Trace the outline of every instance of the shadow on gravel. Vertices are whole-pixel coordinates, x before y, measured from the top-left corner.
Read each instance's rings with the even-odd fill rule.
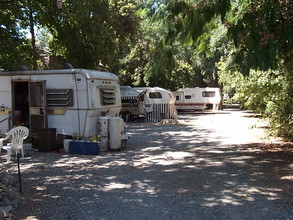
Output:
[[[23,161],[24,196],[29,201],[25,213],[23,208],[22,213],[16,212],[16,216],[26,217],[31,215],[41,219],[293,219],[293,159],[292,151],[283,151],[273,152],[264,151],[257,145],[224,145],[220,139],[211,141],[208,135],[214,131],[205,129],[197,130],[193,126],[183,125],[167,125],[155,126],[151,123],[132,124],[129,129],[132,136],[127,147],[117,152],[104,153],[100,156],[80,155],[66,155],[38,153],[32,155],[31,159]]]
[[[167,197],[171,204],[178,204],[170,209],[166,208],[170,212],[165,216],[175,219],[183,216],[187,217],[223,219],[260,219],[264,218],[285,219],[289,219],[293,217],[293,174],[292,170],[293,166],[293,155],[292,151],[266,152],[262,151],[254,145],[224,145],[220,142],[211,142],[209,138],[205,138],[206,134],[214,132],[210,130],[201,130],[195,131],[190,128],[184,128],[174,125],[163,129],[168,131],[169,135],[165,134],[160,145],[159,141],[156,148],[154,138],[151,134],[152,145],[148,147],[147,143],[140,157],[135,165],[144,174],[140,181],[150,182],[155,191],[158,198]],[[157,131],[155,127],[150,127],[154,133],[160,132],[161,128]],[[151,178],[159,173],[160,178],[155,178]],[[180,134],[182,130],[186,131],[184,135]]]

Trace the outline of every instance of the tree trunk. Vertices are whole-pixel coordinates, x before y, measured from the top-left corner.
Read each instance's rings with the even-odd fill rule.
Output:
[[[33,12],[32,7],[30,2],[29,9],[29,23],[30,27],[31,41],[31,46],[33,53],[33,70],[36,70],[37,68],[37,58],[36,41],[35,36],[34,23]]]

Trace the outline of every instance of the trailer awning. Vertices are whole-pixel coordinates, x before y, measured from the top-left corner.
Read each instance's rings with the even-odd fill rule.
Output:
[[[146,91],[145,89],[139,88],[135,88],[127,87],[123,88],[123,86],[120,91],[121,91],[121,99],[136,99],[140,96],[144,94]]]

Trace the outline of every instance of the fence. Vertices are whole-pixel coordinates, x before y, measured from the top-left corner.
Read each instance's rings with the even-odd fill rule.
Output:
[[[164,119],[171,119],[175,121],[177,120],[177,112],[174,104],[153,104],[153,111],[146,114],[146,121],[151,122],[159,122],[163,120]]]

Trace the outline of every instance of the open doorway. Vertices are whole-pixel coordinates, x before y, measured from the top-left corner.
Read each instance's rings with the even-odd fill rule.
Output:
[[[28,81],[22,81],[18,82],[13,82],[12,84],[13,100],[13,109],[12,120],[13,126],[17,126],[22,125],[29,127],[29,96]]]

